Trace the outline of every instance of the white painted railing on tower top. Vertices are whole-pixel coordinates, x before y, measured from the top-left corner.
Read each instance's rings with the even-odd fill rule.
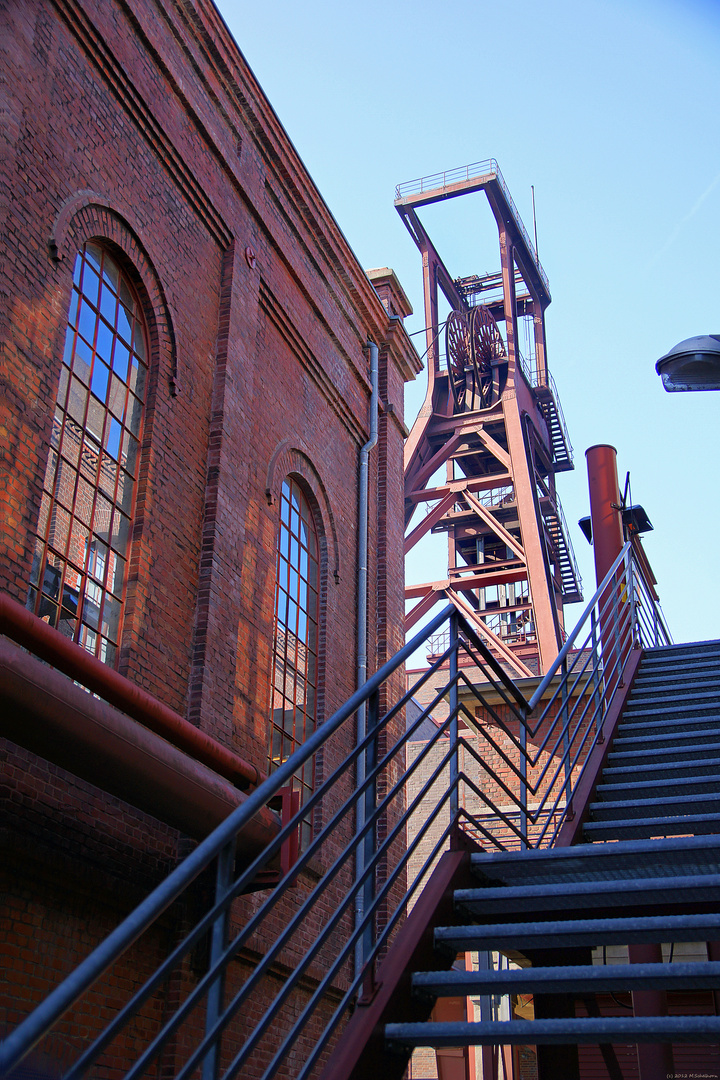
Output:
[[[549,296],[549,281],[539,261],[537,253],[512,197],[496,160],[492,158],[485,160],[398,184],[395,193],[396,203],[410,196],[451,187],[456,184],[473,179],[478,179],[483,177],[496,178],[501,188],[516,225],[522,235],[529,254],[532,258],[545,288]]]

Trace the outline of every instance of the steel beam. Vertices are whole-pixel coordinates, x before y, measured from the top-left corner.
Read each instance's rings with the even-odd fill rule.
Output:
[[[497,536],[509,547],[513,550],[519,559],[525,561],[525,555],[522,547],[516,540],[497,520],[493,513],[480,503],[471,493],[466,492],[464,496],[468,504],[482,520],[486,522]]]
[[[480,439],[493,456],[501,463],[508,472],[514,473],[511,456],[489,434],[482,426],[478,428],[477,433]]]
[[[449,588],[446,595],[456,606],[460,612],[477,626],[479,632],[522,677],[530,677],[534,674],[498,636],[491,631],[480,616],[462,596],[455,589]]]
[[[560,645],[556,621],[555,608],[546,560],[545,547],[541,533],[542,523],[536,500],[534,468],[529,456],[523,429],[523,421],[514,399],[504,400],[507,437],[513,464],[517,508],[534,612],[541,673],[547,671],[559,651]]]
[[[441,500],[440,504],[431,510],[411,533],[405,538],[404,545],[404,554],[407,554],[424,535],[442,518],[445,513],[456,501],[457,497],[454,492],[450,492]]]
[[[456,433],[429,458],[421,464],[417,471],[412,474],[413,486],[422,485],[427,482],[430,478],[453,454],[463,442],[465,436],[461,433]]]
[[[424,501],[430,501],[443,497],[450,492],[461,494],[466,491],[475,492],[510,486],[513,478],[510,472],[489,476],[457,479],[435,488],[416,489],[406,494],[406,501],[418,503]]]
[[[412,599],[424,596],[429,589],[440,592],[451,587],[463,591],[527,580],[527,568],[518,560],[517,564],[507,569],[507,564],[502,564],[502,569],[492,569],[493,564],[486,564],[490,567],[487,572],[480,572],[468,567],[471,572],[465,576],[459,576],[462,572],[462,568],[458,569],[458,576],[437,581],[406,586],[405,593],[405,599]]]

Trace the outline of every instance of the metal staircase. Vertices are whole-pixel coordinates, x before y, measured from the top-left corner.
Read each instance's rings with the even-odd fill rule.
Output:
[[[573,458],[573,450],[569,437],[566,424],[555,385],[551,375],[547,375],[547,382],[535,383],[534,388],[542,413],[548,428],[553,457],[553,467],[555,472],[562,472],[574,469]]]
[[[568,531],[559,502],[554,502],[548,499],[541,501],[543,516],[552,547],[556,555],[560,574],[563,602],[567,604],[582,602],[582,582],[572,547],[568,541]]]
[[[420,999],[484,995],[534,995],[534,1020],[390,1024],[386,1028],[388,1050],[400,1053],[420,1046],[565,1045],[601,1044],[612,1075],[623,1076],[611,1044],[674,1044],[677,1069],[683,1069],[680,1044],[706,1044],[701,1070],[713,1076],[720,1067],[720,1021],[711,992],[720,989],[720,964],[715,959],[702,962],[604,963],[608,947],[663,944],[673,949],[682,942],[720,942],[720,641],[652,649],[643,656],[597,786],[587,804],[587,816],[576,846],[531,851],[472,854],[470,861],[476,885],[454,891],[455,924],[435,928],[435,949],[449,957],[472,951],[510,955],[521,965],[509,970],[418,972],[412,977],[412,992]],[[669,992],[667,1015],[633,1015],[607,995],[648,990]],[[551,1076],[558,1064],[539,1053],[540,1077]],[[696,1015],[681,995],[696,992]]]
[[[707,993],[720,984],[714,941],[720,942],[720,814],[707,763],[720,753],[715,675],[720,645],[671,649],[660,611],[627,543],[529,701],[454,607],[440,613],[331,717],[168,876],[0,1045],[0,1076],[34,1069],[75,1079],[88,1075],[214,1080],[247,1077],[336,1080],[402,1077],[412,1045],[536,1045],[545,1077],[572,1078],[572,1068],[543,1064],[542,1053],[566,1053],[568,1044],[599,1044],[611,1078],[619,1076],[613,1042],[720,1044],[720,1020],[713,1005],[677,1016],[615,1015],[610,994]],[[490,1017],[453,1027],[423,1024],[437,995],[534,995],[535,1019],[509,1020]],[[315,769],[315,790],[253,862],[235,858],[236,839],[309,765]],[[608,947],[709,941],[710,962],[603,964]],[[517,970],[449,973],[456,954],[469,950],[495,951],[520,961]],[[417,649],[446,628],[448,645],[412,687],[405,688],[404,663]],[[639,778],[649,793],[679,782],[686,795],[663,819],[665,800],[648,795],[643,819],[621,786]],[[442,701],[446,715],[419,753],[406,759],[406,748]],[[430,685],[429,703],[406,725],[405,705]],[[306,820],[312,821],[312,840],[299,850],[292,840]],[[367,734],[356,739],[356,714],[366,707]],[[178,929],[163,953],[157,949],[172,924]],[[127,957],[143,958],[137,974]],[[122,964],[122,991],[113,974]],[[608,830],[592,843],[593,829]]]
[[[585,825],[585,839],[594,841],[720,832],[720,775],[717,764],[720,759],[720,641],[655,649],[644,657],[596,791],[597,797],[590,807],[591,820]]]

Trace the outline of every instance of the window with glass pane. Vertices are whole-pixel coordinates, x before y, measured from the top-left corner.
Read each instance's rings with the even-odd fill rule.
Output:
[[[280,524],[278,541],[273,668],[272,684],[273,694],[269,755],[269,769],[277,768],[315,730],[316,712],[318,628],[318,539],[310,507],[301,489],[292,477],[283,482],[280,504]],[[296,779],[303,803],[313,789],[312,762],[308,762]],[[305,823],[305,831],[309,831],[309,823]]]
[[[61,374],[56,404],[27,604],[37,615],[108,664],[115,665],[120,638],[125,581],[147,375],[146,328],[137,297],[118,265],[101,246],[89,242],[76,258]]]

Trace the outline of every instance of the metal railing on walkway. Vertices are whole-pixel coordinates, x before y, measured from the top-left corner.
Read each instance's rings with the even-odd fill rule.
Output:
[[[361,688],[204,841],[9,1035],[0,1048],[0,1076],[12,1071],[35,1047],[40,1062],[63,1057],[66,1076],[214,1078],[287,1076],[305,1079],[317,1075],[355,1002],[371,991],[375,969],[439,855],[462,829],[485,847],[548,846],[557,834],[633,647],[658,645],[670,640],[658,609],[627,544],[529,702],[456,609],[449,605]],[[235,862],[236,838],[254,817],[312,766],[316,788],[269,846],[247,866]],[[449,632],[447,649],[406,689],[405,660],[446,626]],[[437,720],[436,731],[419,750],[407,751],[429,716]],[[311,822],[311,839],[292,862],[289,852],[303,822]],[[355,746],[355,713],[367,705],[367,736]],[[405,708],[412,697],[426,702],[416,720],[406,725]]]

